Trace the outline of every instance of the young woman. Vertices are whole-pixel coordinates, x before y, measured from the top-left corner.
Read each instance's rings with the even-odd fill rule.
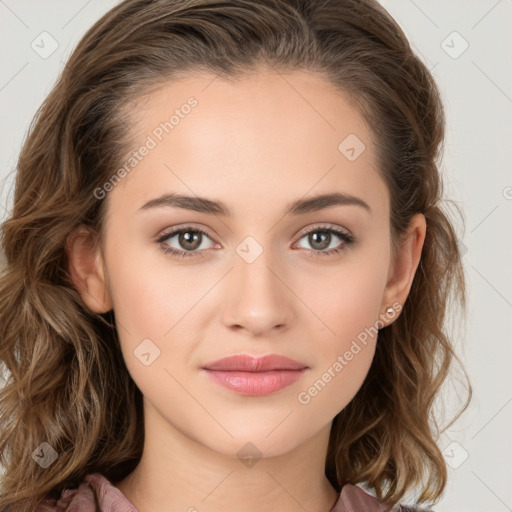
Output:
[[[465,304],[465,280],[455,230],[444,208],[438,160],[444,135],[444,115],[437,86],[390,15],[375,0],[229,0],[126,0],[106,14],[81,40],[36,118],[19,159],[13,211],[2,227],[2,241],[7,263],[0,280],[0,357],[7,374],[0,396],[1,511],[260,511],[361,512],[406,510],[405,501],[414,493],[414,506],[433,505],[441,498],[448,475],[437,440],[441,431],[433,404],[456,357],[444,323],[448,305]]]

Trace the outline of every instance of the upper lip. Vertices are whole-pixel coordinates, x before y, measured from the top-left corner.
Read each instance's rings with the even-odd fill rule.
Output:
[[[203,368],[210,370],[225,371],[242,371],[257,372],[277,370],[298,370],[308,368],[304,364],[284,356],[272,354],[257,358],[248,355],[240,354],[222,358],[213,362],[206,364]]]

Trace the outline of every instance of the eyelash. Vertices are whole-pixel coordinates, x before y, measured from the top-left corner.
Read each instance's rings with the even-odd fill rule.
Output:
[[[318,226],[302,234],[299,240],[310,234],[315,232],[330,233],[335,235],[345,242],[335,249],[325,250],[310,250],[312,257],[326,257],[340,254],[346,251],[356,240],[354,236],[338,229],[326,226]],[[169,247],[164,246],[163,242],[177,234],[185,232],[200,233],[211,239],[207,232],[200,228],[190,226],[182,227],[162,234],[156,241],[157,244],[164,253],[173,255],[173,257],[184,258],[193,256],[198,257],[206,257],[205,250],[199,251],[179,251]]]

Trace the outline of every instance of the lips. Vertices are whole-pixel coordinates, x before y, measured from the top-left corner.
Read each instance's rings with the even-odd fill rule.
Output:
[[[292,359],[282,356],[274,354],[269,355],[259,358],[255,358],[251,356],[241,354],[233,356],[226,357],[205,365],[204,368],[209,370],[226,371],[263,372],[277,370],[300,370],[308,367],[307,365]]]
[[[242,395],[253,396],[262,396],[271,394],[291,385],[302,377],[308,369],[306,365],[290,358],[273,354],[258,358],[241,354],[220,359],[204,366],[203,369],[214,382],[230,390]]]

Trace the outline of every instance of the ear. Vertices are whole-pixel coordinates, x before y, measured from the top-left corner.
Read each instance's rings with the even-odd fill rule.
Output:
[[[68,269],[73,283],[80,294],[86,306],[92,311],[96,313],[104,313],[112,309],[112,302],[105,279],[104,264],[103,258],[99,247],[90,231],[82,225],[71,232],[66,239],[66,250],[68,258]]]
[[[392,307],[393,304],[399,303],[402,307],[408,296],[420,260],[427,229],[426,220],[423,214],[416,214],[411,220],[406,234],[405,234],[403,243],[396,253],[393,260],[390,264],[388,275],[388,281],[385,289],[381,306],[381,310],[385,312],[387,308]],[[383,327],[393,322],[389,320],[383,322]],[[393,318],[397,317],[400,311],[393,313]],[[384,312],[381,318],[386,316]]]

